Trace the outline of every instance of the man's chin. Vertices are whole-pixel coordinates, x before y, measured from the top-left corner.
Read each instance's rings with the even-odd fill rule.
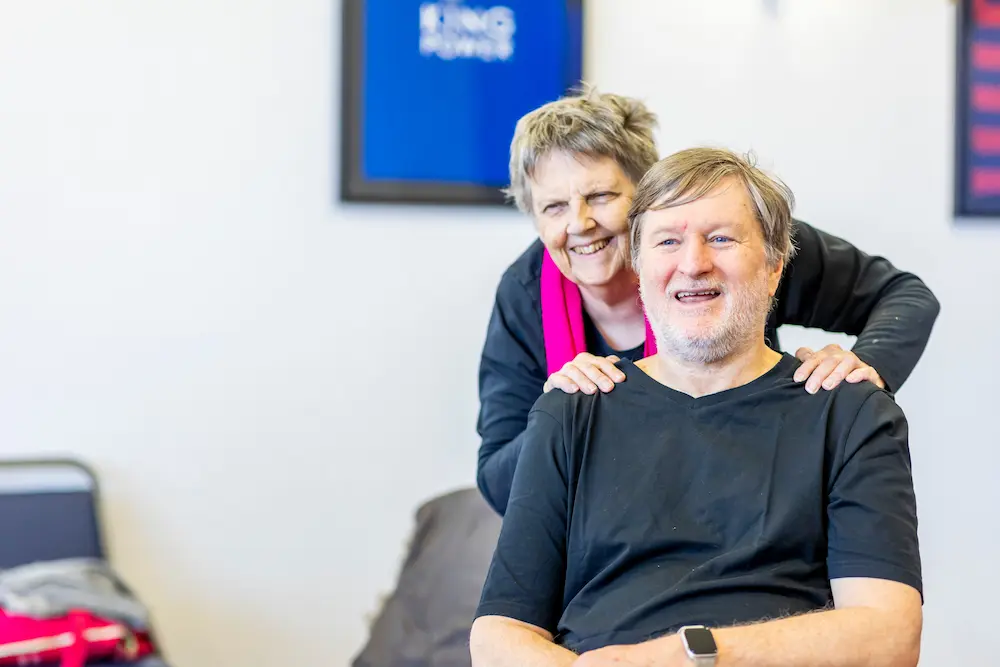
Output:
[[[733,351],[729,346],[702,343],[697,345],[688,345],[673,351],[673,355],[685,362],[689,363],[709,365],[717,363],[726,359],[732,355]]]
[[[706,335],[682,335],[673,334],[661,341],[664,351],[669,355],[690,363],[701,363],[708,364],[717,362],[729,356],[733,351],[733,346],[726,336]]]

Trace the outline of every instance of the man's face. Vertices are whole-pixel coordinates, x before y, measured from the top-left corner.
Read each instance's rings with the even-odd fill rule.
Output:
[[[754,216],[750,201],[742,184],[735,180],[726,180],[716,189],[697,201],[671,208],[649,211],[644,214],[639,256],[640,289],[646,311],[661,351],[689,362],[712,363],[722,360],[762,338],[768,312],[781,275],[782,262],[773,267],[768,265],[762,231]]]
[[[628,210],[634,190],[632,182],[614,160],[607,158],[596,159],[560,152],[551,152],[537,163],[530,185],[534,219],[541,239],[558,268],[568,279],[581,286],[599,286],[607,284],[628,266],[625,253]]]

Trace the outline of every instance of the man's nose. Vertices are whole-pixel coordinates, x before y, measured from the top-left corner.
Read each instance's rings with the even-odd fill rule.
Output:
[[[679,267],[684,274],[691,276],[699,276],[711,272],[713,265],[710,249],[704,241],[700,239],[695,239],[684,243],[681,250],[682,254],[681,261]]]

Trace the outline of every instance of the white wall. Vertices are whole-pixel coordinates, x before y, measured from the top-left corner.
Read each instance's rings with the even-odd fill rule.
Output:
[[[364,639],[364,617],[392,582],[417,502],[473,480],[476,365],[495,280],[531,237],[528,224],[510,211],[344,206],[334,202],[339,4],[326,1],[54,0],[0,5],[0,434],[0,454],[73,452],[93,462],[104,479],[113,557],[152,606],[171,657],[183,666],[346,664]],[[1000,226],[957,227],[949,216],[954,5],[944,0],[617,0],[588,3],[589,77],[603,88],[644,96],[661,115],[663,151],[706,141],[755,150],[796,189],[802,217],[924,276],[945,306],[927,355],[899,397],[910,418],[921,514],[927,596],[924,665],[984,664],[999,646],[990,618],[1000,587],[991,567],[1000,542],[989,528],[999,503],[997,438],[989,416],[1000,398],[996,384]],[[786,345],[840,338],[798,332],[784,335]]]

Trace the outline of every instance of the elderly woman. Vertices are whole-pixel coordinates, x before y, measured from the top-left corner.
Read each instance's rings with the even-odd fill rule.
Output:
[[[627,214],[636,184],[658,158],[653,132],[657,119],[641,102],[626,97],[589,91],[542,106],[519,120],[511,146],[509,195],[534,221],[540,237],[507,269],[499,284],[480,365],[479,453],[477,483],[485,499],[499,514],[504,514],[530,408],[545,390],[608,392],[625,377],[612,363],[620,358],[638,360],[656,351],[638,296],[637,280],[627,258]],[[832,389],[841,382],[870,381],[897,392],[923,353],[940,306],[922,280],[798,220],[793,230],[797,254],[789,261],[765,329],[769,346],[779,351],[777,328],[786,323],[859,336],[850,352],[832,344],[821,350],[799,349],[795,355],[803,362],[795,376],[808,392]]]

